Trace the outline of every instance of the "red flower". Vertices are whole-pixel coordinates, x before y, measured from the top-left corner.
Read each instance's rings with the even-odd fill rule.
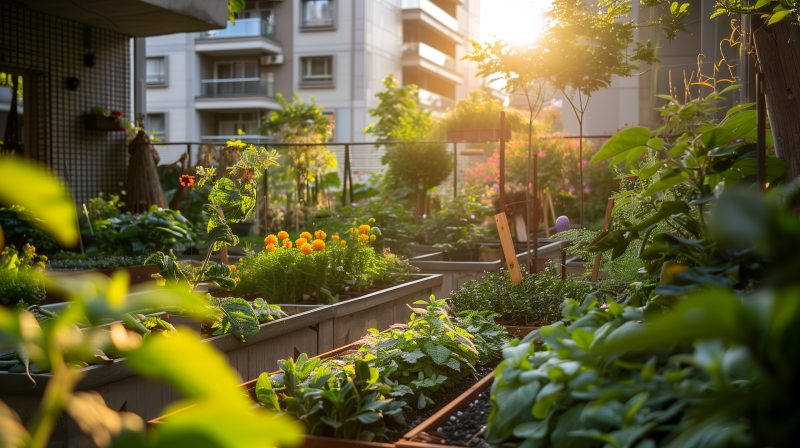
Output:
[[[195,183],[194,176],[188,175],[189,174],[184,174],[179,177],[179,182],[181,186],[186,187],[192,187]]]

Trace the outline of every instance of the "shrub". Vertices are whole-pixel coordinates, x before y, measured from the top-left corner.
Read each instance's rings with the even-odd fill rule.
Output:
[[[0,253],[0,304],[5,305],[25,304],[30,305],[40,305],[45,299],[45,292],[40,273],[44,268],[44,262],[48,258],[36,254],[36,248],[27,243],[19,253],[14,246],[6,246]]]
[[[107,254],[142,254],[146,252],[167,250],[184,251],[191,247],[196,237],[194,233],[192,224],[178,211],[166,209],[161,209],[154,205],[147,212],[137,215],[125,214],[104,220],[95,221],[98,249]]]

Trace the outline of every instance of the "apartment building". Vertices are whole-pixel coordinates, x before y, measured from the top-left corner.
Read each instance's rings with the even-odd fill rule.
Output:
[[[264,1],[246,0],[246,6],[235,23],[222,30],[154,37],[147,40],[147,129],[156,131],[163,140],[174,142],[191,141],[224,141],[244,130],[246,140],[267,144],[271,137],[257,135],[262,118],[281,108],[275,97],[278,92],[290,100],[295,93],[308,102],[312,96],[336,121],[334,141],[365,141],[364,128],[375,121],[367,112],[377,106],[376,93],[385,89],[381,81],[391,72],[405,84],[414,83],[420,87],[419,101],[438,116],[476,88],[485,88],[483,80],[475,77],[476,69],[473,64],[458,60],[470,49],[466,39],[478,39],[480,23],[480,0],[298,0]]]

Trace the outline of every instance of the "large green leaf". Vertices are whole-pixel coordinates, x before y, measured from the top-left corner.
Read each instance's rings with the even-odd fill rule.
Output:
[[[10,205],[14,204],[22,206],[38,218],[37,224],[50,234],[61,244],[67,247],[74,247],[78,240],[78,227],[76,209],[69,192],[57,177],[33,163],[13,156],[0,155],[0,201]]]
[[[644,197],[650,196],[656,193],[663,191],[688,179],[689,175],[684,171],[674,169],[665,172],[659,181],[652,184],[642,195]]]
[[[228,298],[220,301],[217,307],[223,314],[222,328],[225,333],[231,333],[239,339],[244,342],[246,338],[254,335],[259,332],[259,323],[257,315],[249,303],[245,300],[241,298]]]
[[[706,152],[719,147],[725,146],[738,136],[730,129],[722,127],[718,127],[705,132],[700,136],[700,140],[704,143],[705,151]]]
[[[647,128],[641,127],[635,127],[623,130],[615,134],[601,149],[592,159],[589,164],[593,165],[607,159],[611,158],[617,155],[646,145],[650,139],[650,132]]]

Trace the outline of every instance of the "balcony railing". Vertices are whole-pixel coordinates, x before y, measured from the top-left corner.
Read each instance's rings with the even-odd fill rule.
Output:
[[[412,43],[403,43],[403,56],[418,56],[423,58],[456,73],[458,72],[457,65],[457,61],[453,58],[438,50],[424,43]]]
[[[458,32],[458,20],[433,3],[429,0],[402,0],[402,9],[419,9],[425,12],[444,25],[454,31]]]
[[[274,83],[262,80],[259,78],[237,78],[235,79],[219,79],[201,80],[201,97],[226,97],[249,96],[260,96],[275,97]]]
[[[456,103],[454,99],[448,98],[424,89],[418,89],[418,102],[423,106],[443,111],[448,108],[452,110],[455,108]]]
[[[234,24],[228,23],[226,29],[205,31],[201,33],[199,39],[218,39],[227,38],[250,37],[273,37],[274,33],[274,25],[271,23],[258,18],[253,18],[249,19],[237,19]]]

